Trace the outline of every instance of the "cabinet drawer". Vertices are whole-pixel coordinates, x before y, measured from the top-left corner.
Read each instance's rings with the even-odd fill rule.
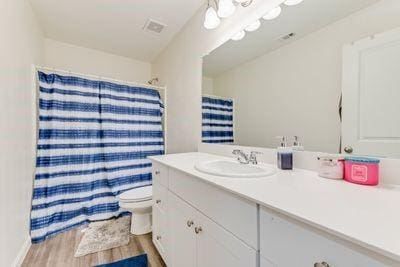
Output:
[[[251,202],[236,196],[226,191],[204,182],[198,178],[187,175],[173,169],[169,169],[169,189],[207,216],[240,239],[253,248],[257,248],[257,205]]]
[[[159,163],[152,161],[152,178],[154,183],[158,183],[166,187],[168,187],[168,167],[165,166]]]
[[[157,183],[153,183],[153,194],[154,206],[152,207],[158,207],[161,211],[165,213],[167,209],[167,189],[163,186]]]
[[[359,249],[356,251],[343,243],[335,240],[304,225],[270,211],[261,207],[260,216],[260,253],[262,258],[264,258],[264,266],[286,266],[307,267],[314,266],[315,263],[322,262],[327,262],[330,266],[337,267],[379,267],[387,265],[359,252]]]

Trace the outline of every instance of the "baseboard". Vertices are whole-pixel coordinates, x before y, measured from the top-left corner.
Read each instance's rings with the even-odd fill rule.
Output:
[[[17,267],[21,266],[28,252],[30,247],[31,247],[31,240],[30,236],[28,236],[20,250],[12,265],[13,267]]]

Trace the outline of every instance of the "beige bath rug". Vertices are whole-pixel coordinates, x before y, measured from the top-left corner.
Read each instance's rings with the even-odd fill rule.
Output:
[[[86,229],[84,229],[84,234],[79,244],[74,256],[78,257],[97,252],[117,247],[126,245],[129,243],[130,231],[130,216],[125,216],[120,218],[90,223]]]

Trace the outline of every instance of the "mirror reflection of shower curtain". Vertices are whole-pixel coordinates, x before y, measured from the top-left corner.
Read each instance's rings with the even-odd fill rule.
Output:
[[[164,154],[164,145],[162,125],[163,104],[158,91],[154,89],[128,86],[110,82],[91,80],[84,78],[39,72],[39,129],[37,149],[36,171],[32,203],[31,220],[31,242],[36,243],[56,234],[91,221],[102,220],[126,214],[118,205],[117,195],[129,189],[151,185],[151,163],[147,156]]]
[[[234,102],[232,99],[228,99],[215,96],[204,95],[202,98],[202,142],[207,143],[217,143],[234,144]]]

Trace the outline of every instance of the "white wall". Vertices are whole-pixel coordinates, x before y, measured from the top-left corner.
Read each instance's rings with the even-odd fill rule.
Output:
[[[400,5],[398,0],[384,0],[378,3],[272,52],[247,63],[225,73],[214,80],[214,93],[222,96],[233,97],[236,101],[235,119],[236,143],[248,146],[276,147],[278,143],[275,137],[279,135],[300,136],[307,150],[316,151],[323,151],[333,153],[338,152],[340,140],[340,123],[338,113],[338,105],[341,91],[342,69],[342,49],[343,45],[362,38],[400,26]]]
[[[284,0],[254,0],[252,5],[246,9],[240,8],[230,19],[225,19],[218,29],[210,31],[205,30],[203,26],[203,19],[205,7],[200,8],[196,15],[191,19],[152,64],[152,76],[157,76],[160,80],[160,84],[167,86],[168,110],[167,120],[168,122],[167,142],[170,153],[177,152],[196,151],[201,135],[201,109],[202,57],[223,43],[241,29],[252,22],[256,18],[260,17],[276,6],[282,3]]]
[[[214,82],[212,78],[207,77],[203,76],[202,81],[202,94],[214,95],[212,94],[214,94],[213,84]]]
[[[132,82],[146,83],[150,80],[151,68],[151,63],[140,61],[125,57],[115,55],[96,50],[91,49],[49,39],[45,39],[45,45],[44,64],[45,66],[79,73],[95,75]]]
[[[0,0],[0,32],[1,36],[0,49],[0,86],[1,90],[0,105],[0,145],[1,149],[0,158],[0,212],[1,216],[0,225],[0,266],[12,266],[17,258],[25,256],[19,253],[23,252],[29,236],[29,220],[34,167],[35,133],[35,111],[34,92],[32,86],[32,77],[31,64],[40,63],[42,55],[42,33],[35,19],[28,1],[22,0]]]

